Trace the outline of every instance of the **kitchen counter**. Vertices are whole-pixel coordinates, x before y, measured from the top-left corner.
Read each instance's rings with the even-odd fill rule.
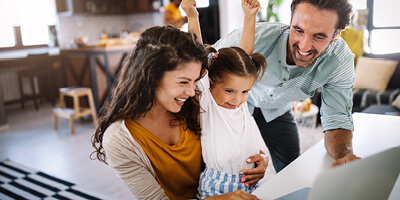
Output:
[[[102,47],[89,46],[85,47],[62,49],[60,51],[64,75],[65,76],[64,85],[69,86],[78,86],[91,87],[93,92],[94,101],[95,101],[96,110],[99,111],[108,95],[111,91],[112,85],[114,83],[115,77],[119,72],[124,62],[125,57],[134,49],[135,45],[133,44],[128,44],[126,45],[117,45]]]
[[[59,55],[60,51],[59,47],[51,47],[53,48],[46,47],[42,47],[40,48],[23,49],[17,50],[13,50],[1,51],[0,54],[0,60],[4,59],[7,60],[7,59],[22,58],[29,56],[27,55],[36,54],[41,54],[46,53],[50,55],[51,56],[55,56]]]
[[[60,49],[60,52],[63,53],[69,52],[70,53],[94,53],[113,52],[120,52],[131,51],[135,46],[135,44],[127,44],[123,45],[114,45],[101,47],[97,46],[87,46],[76,48],[64,48]]]

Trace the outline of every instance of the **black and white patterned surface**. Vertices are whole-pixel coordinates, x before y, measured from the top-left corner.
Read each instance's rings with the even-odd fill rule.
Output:
[[[0,200],[16,199],[20,200],[27,199],[31,200],[36,199],[44,199],[49,200],[53,199],[66,200],[70,199],[77,200],[84,200],[91,199],[95,200],[100,199],[106,199],[98,196],[94,192],[90,192],[70,182],[62,180],[44,173],[21,165],[8,160],[0,162]]]

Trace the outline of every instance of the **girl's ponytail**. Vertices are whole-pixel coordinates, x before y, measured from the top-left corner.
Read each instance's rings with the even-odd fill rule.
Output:
[[[267,66],[266,58],[261,54],[257,53],[253,53],[251,56],[251,58],[255,64],[258,70],[258,77],[257,81],[261,80],[261,79],[263,76]]]

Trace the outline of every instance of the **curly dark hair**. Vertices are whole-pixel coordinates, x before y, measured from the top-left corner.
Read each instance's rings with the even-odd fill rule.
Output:
[[[293,15],[297,6],[301,3],[309,3],[321,9],[323,9],[334,10],[338,15],[338,21],[335,28],[340,30],[344,30],[350,23],[350,21],[352,10],[352,6],[349,2],[348,0],[293,0],[291,4],[291,17],[293,17]]]
[[[215,58],[210,58],[207,67],[209,74],[210,79],[215,83],[223,82],[224,73],[228,73],[240,76],[253,76],[257,79],[260,80],[265,71],[267,65],[266,60],[264,56],[258,53],[253,53],[251,56],[247,55],[245,51],[239,47],[231,46],[233,47],[222,48],[218,50],[218,56]],[[206,45],[207,52],[212,53],[216,53],[217,51],[216,49],[210,46]]]
[[[114,122],[121,119],[130,119],[135,120],[143,116],[153,108],[156,97],[156,90],[165,72],[177,69],[178,65],[190,62],[198,62],[202,63],[201,74],[205,71],[207,59],[207,54],[202,44],[196,42],[196,36],[188,33],[183,32],[171,26],[164,26],[160,27],[152,27],[143,32],[135,48],[131,53],[120,73],[110,96],[101,110],[104,115],[100,117],[98,128],[92,137],[92,146],[96,149],[92,154],[96,154],[96,158],[106,164],[106,155],[102,144],[104,132]],[[178,113],[174,113],[176,119],[186,124],[187,128],[199,136],[201,131],[199,118],[200,108],[198,99],[199,91],[195,96],[188,99]]]

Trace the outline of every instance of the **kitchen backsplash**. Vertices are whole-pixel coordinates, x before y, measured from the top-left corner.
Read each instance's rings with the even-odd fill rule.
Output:
[[[89,38],[88,42],[92,43],[100,39],[101,34],[105,32],[110,35],[117,35],[123,31],[134,32],[140,32],[147,28],[154,26],[159,26],[163,25],[163,19],[162,13],[158,12],[153,12],[149,13],[145,13],[128,15],[98,15],[82,14],[69,16],[65,16],[59,17],[59,31],[60,47],[69,47],[70,45],[71,39],[75,37],[86,36]]]

